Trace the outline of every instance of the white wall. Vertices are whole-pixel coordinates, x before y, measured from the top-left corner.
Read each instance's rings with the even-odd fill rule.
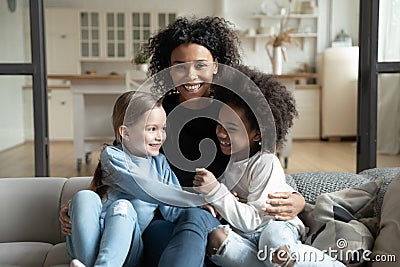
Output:
[[[0,151],[14,146],[23,143],[24,140],[22,86],[25,82],[25,76],[0,76]],[[8,10],[7,1],[0,1],[0,36],[2,36],[2,40],[0,43],[0,63],[25,63],[24,35],[23,8],[21,2],[17,0],[17,10],[12,13]]]
[[[249,28],[257,28],[259,21],[250,17],[255,13],[259,13],[261,9],[261,4],[265,3],[272,9],[276,9],[272,0],[206,0],[202,1],[192,0],[129,0],[115,0],[111,1],[107,0],[70,0],[66,1],[52,0],[45,0],[45,7],[64,7],[84,9],[96,9],[119,10],[123,9],[152,10],[156,8],[160,10],[169,11],[175,11],[181,16],[194,14],[199,16],[214,15],[221,15],[235,24],[237,30],[245,30]],[[318,6],[319,18],[318,39],[309,39],[305,41],[303,48],[292,46],[288,47],[288,56],[289,60],[284,65],[284,72],[294,71],[303,63],[312,63],[316,61],[315,56],[315,52],[319,53],[329,46],[336,35],[342,28],[353,37],[354,45],[358,44],[358,10],[359,0],[318,0]],[[271,64],[264,48],[265,39],[256,40],[243,38],[242,43],[244,63],[258,68],[267,72],[271,71]],[[287,0],[278,0],[280,4],[287,3]]]
[[[333,2],[331,8],[332,16],[331,25],[332,33],[331,40],[333,40],[336,36],[342,29],[348,34],[349,34],[353,41],[353,45],[357,46],[359,37],[358,35],[359,29],[359,0],[329,0]]]
[[[119,10],[124,10],[128,9],[145,11],[148,10],[153,10],[156,8],[160,10],[170,11],[177,11],[179,15],[191,15],[195,14],[200,16],[213,15],[215,10],[216,2],[215,0],[204,0],[200,1],[188,0],[121,0],[70,0],[66,1],[54,0],[45,0],[45,7],[64,7],[88,9],[96,9]],[[236,3],[236,0],[232,1]]]

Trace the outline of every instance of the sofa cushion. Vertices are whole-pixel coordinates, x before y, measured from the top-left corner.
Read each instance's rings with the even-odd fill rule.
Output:
[[[355,187],[368,182],[372,181],[367,178],[361,175],[345,172],[305,172],[301,173],[290,174],[296,182],[298,190],[304,197],[307,203],[314,204],[317,197],[322,194],[337,191],[348,188]]]
[[[48,243],[34,242],[15,242],[11,243],[0,243],[0,266],[7,266],[34,267],[41,267],[45,261],[47,253],[51,249],[53,245]]]
[[[381,178],[376,180],[362,185],[356,188],[351,188],[325,194],[318,196],[315,205],[308,204],[306,209],[299,216],[305,224],[310,229],[305,243],[325,251],[336,251],[332,256],[347,264],[347,266],[361,266],[364,260],[364,256],[366,252],[371,251],[374,240],[372,235],[367,227],[357,219],[373,216],[373,210],[377,193],[382,183]]]
[[[286,174],[285,176],[286,180],[286,183],[290,186],[296,191],[298,191],[297,185],[295,180],[294,179],[290,174]]]
[[[49,267],[60,266],[64,265],[69,266],[69,261],[70,263],[71,259],[68,255],[66,248],[66,244],[65,242],[54,245],[51,249],[50,249],[48,253],[44,264],[43,267]]]
[[[0,210],[2,211],[0,223],[0,242],[41,242],[54,244],[61,242],[61,236],[60,227],[58,219],[58,214],[61,191],[67,178],[41,178],[4,178],[0,179]]]
[[[392,267],[399,266],[400,254],[400,248],[399,244],[400,236],[400,210],[398,206],[400,199],[399,195],[400,189],[400,172],[396,177],[394,177],[388,188],[383,200],[379,234],[376,239],[373,250],[373,257],[379,257],[379,259],[387,259],[395,254],[395,261],[384,261],[380,262],[376,261],[372,263],[372,267]]]
[[[377,199],[375,209],[375,215],[380,218],[381,213],[381,209],[385,193],[387,190],[389,185],[394,177],[399,173],[400,173],[400,167],[387,167],[385,168],[378,168],[368,169],[361,172],[359,174],[364,176],[365,177],[370,180],[374,180],[378,178],[382,178],[384,182],[381,187],[377,195]]]

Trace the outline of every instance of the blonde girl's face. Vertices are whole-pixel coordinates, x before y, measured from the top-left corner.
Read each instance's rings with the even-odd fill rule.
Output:
[[[244,109],[232,106],[224,105],[221,109],[219,113],[219,124],[217,125],[216,132],[219,141],[220,147],[222,152],[227,155],[231,155],[235,156],[235,160],[241,160],[249,157],[254,152],[252,148],[254,148],[260,140],[260,135],[256,129],[251,129],[250,124],[245,114]]]
[[[121,125],[119,130],[122,137],[125,148],[132,154],[140,157],[157,156],[162,145],[166,138],[165,126],[166,122],[166,113],[162,107],[155,107],[154,109],[150,110],[143,114],[137,122],[130,126]]]
[[[170,72],[175,85],[180,94],[180,102],[201,97],[209,97],[210,85],[213,79],[213,75],[217,73],[218,69],[218,64],[214,60],[210,51],[206,47],[193,43],[188,44],[181,44],[172,51],[171,56],[171,67]]]

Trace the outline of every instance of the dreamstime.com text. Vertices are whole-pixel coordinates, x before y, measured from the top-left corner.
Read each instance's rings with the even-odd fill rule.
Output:
[[[295,251],[291,251],[290,254],[291,258],[295,259],[299,262],[321,262],[328,259],[333,260],[337,260],[343,262],[397,262],[396,255],[388,254],[377,254],[373,255],[371,250],[347,250],[346,248],[348,244],[346,240],[342,238],[337,240],[336,244],[337,248],[331,248],[321,251],[324,253],[320,253],[313,251],[304,251],[300,253]],[[272,259],[272,255],[274,254],[274,249],[269,249],[266,245],[264,248],[258,251],[257,256],[260,261],[264,261],[268,259]],[[277,259],[282,260],[286,260],[287,255],[284,251],[282,254],[278,253],[276,255]]]

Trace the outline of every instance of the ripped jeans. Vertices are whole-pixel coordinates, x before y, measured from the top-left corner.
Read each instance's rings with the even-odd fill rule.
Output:
[[[262,231],[250,234],[244,234],[240,235],[232,230],[228,225],[221,226],[227,231],[227,236],[225,240],[217,251],[217,253],[210,256],[211,261],[222,267],[228,266],[231,267],[248,266],[255,267],[276,266],[271,261],[273,252],[282,245],[287,245],[291,255],[312,255],[316,258],[297,257],[294,266],[322,266],[326,267],[331,266],[344,267],[345,265],[339,261],[337,261],[326,254],[322,251],[308,245],[302,244],[299,238],[299,234],[297,228],[288,222],[282,221],[273,221],[264,227]]]
[[[258,244],[261,232],[257,232],[252,234],[246,234],[240,235],[232,230],[229,225],[221,225],[217,228],[222,228],[226,230],[227,236],[225,240],[217,250],[215,254],[209,256],[210,260],[216,264],[223,267],[241,267],[245,266],[254,267],[258,267],[273,266],[264,263],[257,258],[258,248]]]
[[[330,267],[346,267],[343,263],[331,257],[327,254],[320,250],[311,246],[301,243],[297,228],[288,222],[284,221],[274,221],[265,226],[260,237],[259,244],[260,253],[263,252],[262,259],[266,262],[271,262],[272,254],[275,250],[283,245],[286,245],[292,258],[296,260],[294,266],[303,267],[315,267],[319,266]]]
[[[69,215],[72,223],[72,235],[66,238],[67,250],[70,256],[79,260],[87,266],[134,266],[139,265],[142,257],[143,249],[143,245],[140,228],[137,222],[137,216],[136,212],[129,201],[123,199],[114,201],[102,214],[102,203],[100,198],[95,192],[88,190],[83,190],[75,194],[70,203]]]

